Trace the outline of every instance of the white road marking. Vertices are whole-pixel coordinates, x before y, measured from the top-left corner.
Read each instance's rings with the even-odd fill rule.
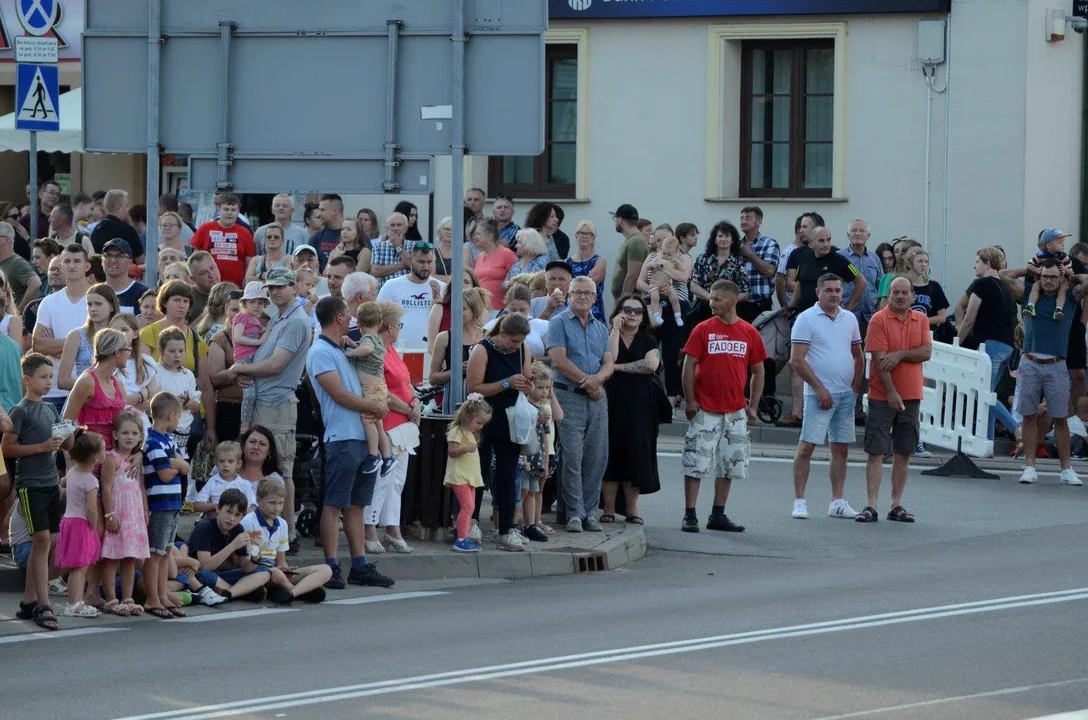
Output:
[[[850,618],[792,626],[540,659],[391,680],[238,701],[129,717],[123,720],[163,720],[179,718],[219,718],[422,689],[428,689],[466,683],[678,654],[774,640],[795,638],[853,630],[1051,604],[1088,600],[1088,587],[1068,590],[1017,596]]]
[[[8,644],[31,641],[44,640],[63,639],[80,636],[114,632],[125,630],[127,628],[119,628],[103,627],[101,628],[88,628],[69,630],[45,631],[0,637],[0,644]],[[58,620],[62,622],[66,619],[61,615]]]
[[[822,717],[816,720],[845,720],[849,718],[858,718],[881,714],[890,713],[970,700],[1004,696],[1022,693],[1037,689],[1061,687],[1068,685],[1088,682],[1088,677],[1082,677],[1068,680],[1002,689],[965,695],[937,699],[874,709],[839,715]],[[1053,720],[1060,718],[1071,720],[1075,717],[1088,718],[1088,711],[1082,711],[1084,714],[1071,713],[1049,716]],[[1036,720],[1046,720],[1046,718],[1036,718]]]
[[[755,457],[751,457],[751,463],[767,463],[792,464],[793,458]],[[986,472],[1019,476],[1022,472],[1022,468],[1004,469],[983,468]],[[681,458],[683,453],[667,451],[659,451],[657,454],[659,458]],[[1059,471],[1039,470],[1037,474],[1041,477],[1059,477]],[[848,462],[847,467],[864,469],[866,465],[862,462]],[[829,465],[829,460],[813,458],[812,464]],[[915,466],[912,470],[930,469],[929,466]]]
[[[426,597],[438,596],[449,594],[445,591],[415,591],[393,594],[356,597],[324,602],[323,605],[354,605],[395,601]]]
[[[256,608],[253,609],[205,614],[189,616],[182,618],[177,618],[172,621],[176,623],[193,623],[210,622],[235,619],[248,617],[267,616],[283,613],[298,611],[294,608]]]

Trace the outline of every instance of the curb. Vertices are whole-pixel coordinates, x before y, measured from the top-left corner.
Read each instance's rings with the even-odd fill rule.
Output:
[[[613,570],[637,561],[647,554],[648,546],[643,526],[617,523],[615,532],[603,536],[600,542],[589,548],[560,547],[553,550],[536,544],[532,550],[514,553],[490,549],[477,553],[467,554],[452,553],[444,543],[442,552],[419,552],[408,555],[388,554],[370,557],[380,564],[383,573],[399,580],[501,579],[514,580]],[[0,593],[22,593],[25,585],[25,572],[16,566],[9,555],[0,556]],[[549,542],[559,544],[566,533],[561,530]]]

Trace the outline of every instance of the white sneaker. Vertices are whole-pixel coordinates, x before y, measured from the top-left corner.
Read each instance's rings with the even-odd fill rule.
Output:
[[[68,589],[63,579],[59,578],[54,579],[49,581],[49,595],[61,597],[67,595]]]
[[[498,542],[498,548],[502,550],[517,552],[524,552],[525,548],[521,538],[517,533],[510,531],[506,534],[501,536]]]
[[[227,598],[215,592],[213,588],[206,586],[204,586],[197,594],[203,604],[210,607],[221,604],[227,601]]]
[[[830,504],[828,513],[830,517],[845,519],[853,519],[857,517],[858,513],[843,499],[834,501]]]
[[[795,499],[793,506],[792,517],[795,519],[808,519],[807,501],[804,499]]]
[[[1066,469],[1061,471],[1059,478],[1060,482],[1072,486],[1082,486],[1083,484],[1075,471],[1071,468]]]
[[[470,530],[468,534],[468,538],[474,542],[479,543],[482,538],[482,532],[478,523],[473,520]]]
[[[1037,472],[1035,468],[1031,466],[1026,466],[1023,471],[1019,479],[1019,484],[1032,484],[1036,482],[1038,478]]]

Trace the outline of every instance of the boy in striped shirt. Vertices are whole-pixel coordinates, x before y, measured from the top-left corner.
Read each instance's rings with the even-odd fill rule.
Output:
[[[181,475],[189,473],[189,464],[182,459],[172,434],[179,422],[183,405],[177,395],[161,391],[151,401],[152,427],[148,430],[143,470],[150,517],[148,527],[150,557],[144,561],[144,581],[147,597],[145,608],[149,613],[161,619],[167,619],[174,616],[166,606],[168,570],[167,555],[176,535],[179,513],[183,505]]]

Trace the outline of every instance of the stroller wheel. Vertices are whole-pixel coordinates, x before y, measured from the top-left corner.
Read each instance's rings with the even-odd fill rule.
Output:
[[[782,413],[782,404],[780,400],[773,396],[765,396],[760,399],[757,415],[761,422],[771,425],[775,424],[781,417]]]

